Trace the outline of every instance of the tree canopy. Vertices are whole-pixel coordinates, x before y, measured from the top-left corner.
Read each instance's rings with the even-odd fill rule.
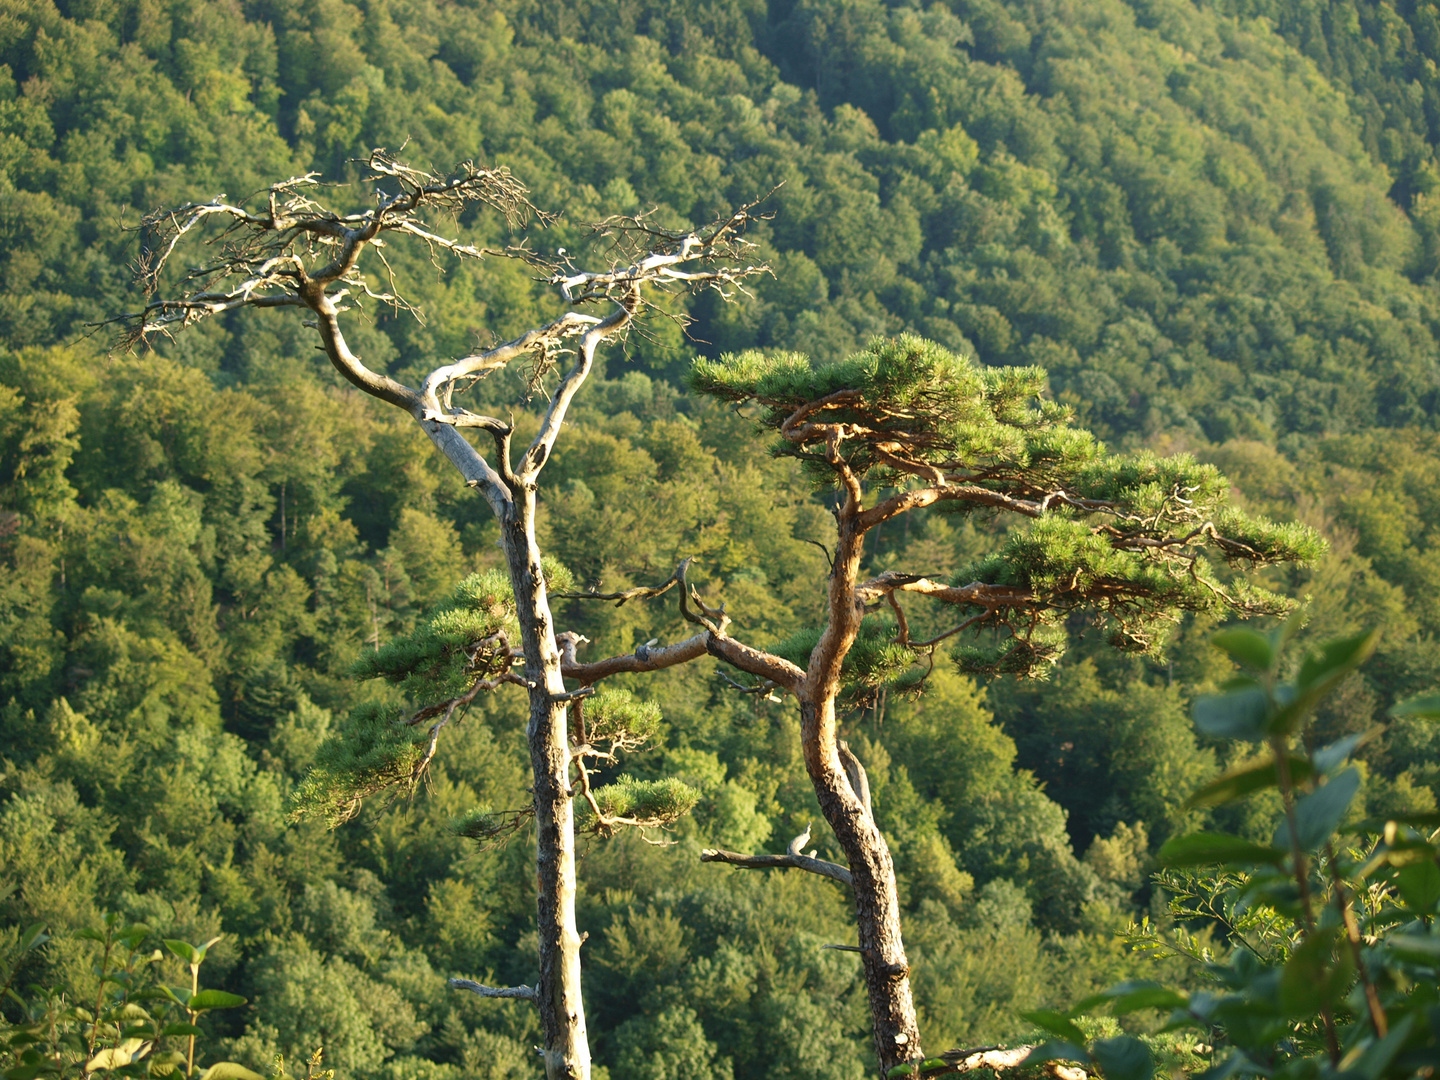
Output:
[[[538,529],[581,593],[656,584],[687,554],[706,596],[725,596],[748,638],[777,644],[818,618],[832,500],[800,457],[768,455],[750,417],[683,392],[692,359],[801,353],[841,366],[874,338],[918,334],[1015,388],[1047,371],[1048,429],[971,416],[1002,459],[1048,432],[1056,464],[1103,452],[1070,440],[1059,406],[1113,452],[1232,482],[1213,498],[1275,523],[1301,521],[1329,541],[1310,567],[1262,570],[1256,588],[1302,600],[1316,640],[1383,623],[1377,655],[1317,710],[1323,742],[1370,730],[1394,701],[1440,683],[1436,509],[1435,70],[1439,44],[1428,8],[1401,2],[1140,3],[584,2],[45,0],[0,6],[0,874],[2,926],[95,927],[106,910],[191,942],[223,934],[206,975],[252,1004],[202,1019],[224,1057],[258,1064],[326,1044],[328,1064],[366,1080],[530,1075],[536,1031],[525,1006],[456,1000],[445,976],[526,982],[534,884],[520,843],[478,856],[466,828],[523,800],[527,771],[515,687],[476,700],[411,800],[370,799],[344,829],[285,819],[328,737],[365,710],[415,710],[386,678],[355,679],[355,660],[425,632],[425,615],[469,575],[496,572],[498,534],[478,502],[391,418],[332,381],[298,318],[216,316],[148,352],[111,355],[85,325],[119,311],[146,237],[121,230],[157,206],[260,191],[278,177],[352,178],[376,145],[438,167],[469,159],[525,177],[535,206],[567,214],[542,233],[546,252],[582,250],[584,221],[651,210],[663,226],[702,222],[785,181],[751,235],[774,270],[745,304],[679,298],[691,331],[655,318],[595,380],[555,450]],[[1201,609],[1174,627],[1162,653],[1114,653],[1082,618],[1059,618],[1066,652],[1047,680],[976,679],[941,663],[913,701],[878,676],[847,704],[842,733],[868,770],[879,822],[894,852],[926,1046],[977,1045],[1035,1034],[1018,1011],[1070,1003],[1135,971],[1110,933],[1131,918],[1163,919],[1147,876],[1160,844],[1207,821],[1257,844],[1272,839],[1271,806],[1186,807],[1187,794],[1247,753],[1190,726],[1189,705],[1232,675],[1208,644],[1216,614]],[[858,1077],[870,1061],[855,958],[838,886],[698,866],[702,848],[777,849],[819,817],[783,707],[690,665],[621,687],[664,708],[653,739],[623,767],[634,782],[676,777],[701,794],[664,849],[622,834],[583,853],[579,905],[594,969],[596,1057],[615,1076]],[[554,299],[518,260],[433,271],[425,251],[388,251],[425,319],[379,307],[349,331],[366,363],[408,384],[403,356],[461,357],[544,321]],[[931,509],[880,525],[866,542],[866,575],[919,568],[936,584],[1052,585],[994,518]],[[1430,725],[1403,717],[1360,748],[1363,814],[1432,808],[1440,788],[1440,746]],[[558,616],[606,656],[691,633],[671,608],[569,601]],[[58,935],[17,977],[84,985],[93,946]],[[1133,582],[1146,556],[1097,548],[1076,530],[1075,559]],[[477,385],[473,405],[504,417],[529,389],[508,376]],[[481,247],[508,242],[500,215],[475,209],[456,224]],[[909,633],[921,642],[953,626],[917,609]]]

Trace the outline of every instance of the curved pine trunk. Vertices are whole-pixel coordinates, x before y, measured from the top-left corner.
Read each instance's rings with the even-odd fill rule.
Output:
[[[532,763],[537,848],[539,969],[536,1001],[544,1036],[543,1054],[547,1080],[590,1080],[590,1057],[581,990],[580,938],[575,921],[576,879],[573,806],[569,788],[569,756],[565,692],[538,546],[534,538],[535,490],[516,491],[513,514],[502,522],[502,534],[520,622],[526,679],[530,682],[527,737]]]
[[[856,923],[872,1022],[873,1038],[883,1074],[896,1065],[919,1056],[922,1052],[901,928],[899,901],[893,862],[882,834],[860,801],[842,767],[836,744],[834,702],[832,698],[821,702],[801,701],[802,742],[806,765],[824,817],[840,843],[853,877]]]

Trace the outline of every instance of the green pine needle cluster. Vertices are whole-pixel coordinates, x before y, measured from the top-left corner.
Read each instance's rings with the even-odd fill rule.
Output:
[[[627,823],[640,827],[663,827],[673,824],[695,807],[701,796],[701,791],[676,778],[668,777],[657,780],[639,780],[624,774],[614,781],[593,790],[592,794],[605,819],[627,818]],[[595,831],[605,831],[609,828],[595,816],[593,809],[577,800],[577,828]]]
[[[1218,469],[1186,455],[1111,454],[1091,433],[1072,424],[1069,410],[1044,399],[1046,376],[1039,368],[986,368],[913,335],[872,342],[867,349],[837,363],[812,364],[799,354],[748,352],[693,364],[691,388],[726,401],[759,405],[759,423],[779,435],[773,452],[800,458],[823,487],[839,483],[841,469],[827,458],[826,438],[836,438],[843,462],[868,486],[873,501],[914,482],[943,489],[940,508],[963,513],[994,509],[997,494],[1033,518],[994,554],[961,571],[953,583],[1006,586],[1012,594],[998,607],[964,606],[964,614],[1005,637],[997,647],[960,649],[960,666],[972,672],[1030,674],[1054,664],[1064,650],[1059,621],[1080,607],[1096,611],[1112,644],[1129,651],[1157,650],[1179,612],[1275,616],[1289,609],[1285,598],[1252,584],[1233,585],[1218,577],[1209,559],[1250,566],[1309,562],[1324,553],[1324,544],[1311,529],[1246,514],[1230,504],[1230,483]],[[913,655],[897,646],[892,656],[863,636],[847,665],[851,696],[864,696],[908,667]],[[804,631],[776,650],[803,666],[819,632]]]
[[[428,738],[426,727],[412,728],[400,723],[404,713],[398,706],[366,701],[352,709],[340,734],[325,741],[319,749],[314,767],[292,795],[291,821],[310,816],[322,818],[331,828],[336,827],[354,817],[364,799],[391,788],[411,789],[416,781]]]
[[[391,640],[372,653],[362,654],[351,671],[362,679],[380,678],[397,686],[405,697],[419,706],[452,699],[466,692],[478,679],[495,677],[510,669],[509,653],[495,646],[476,653],[476,647],[498,634],[504,634],[512,646],[518,644],[519,631],[509,577],[503,570],[491,569],[469,575],[458,584],[448,597],[429,611],[412,631]],[[559,563],[547,558],[543,563],[548,589],[561,592],[573,588],[573,576]]]
[[[855,641],[842,663],[842,689],[838,701],[849,708],[870,701],[880,689],[903,690],[910,686],[916,654],[914,650],[896,643],[897,627],[895,621],[870,615],[863,620]],[[820,639],[821,629],[806,626],[767,650],[805,669],[808,665],[811,653]]]
[[[533,817],[533,807],[529,806],[518,810],[495,811],[488,805],[481,804],[453,817],[450,822],[450,829],[454,835],[476,841],[482,851],[503,845]]]
[[[633,748],[647,742],[658,733],[662,720],[662,714],[658,705],[652,701],[637,699],[627,690],[604,687],[582,703],[586,737],[591,744],[614,743]]]
[[[421,618],[413,630],[360,657],[351,672],[362,679],[381,679],[396,686],[414,710],[439,705],[465,695],[480,679],[493,678],[511,669],[510,648],[498,639],[486,647],[485,642],[500,633],[510,643],[518,643],[519,630],[509,578],[503,571],[492,569],[469,575],[442,601]],[[320,746],[314,767],[292,796],[291,820],[319,815],[333,828],[355,816],[365,798],[393,788],[410,791],[421,777],[430,724],[405,725],[409,711],[399,706],[369,701],[353,707],[341,727]],[[544,568],[549,589],[562,591],[573,587],[573,578],[561,564],[546,559]]]
[[[837,362],[813,365],[802,354],[749,352],[696,361],[688,375],[691,389],[733,403],[754,403],[761,406],[760,425],[776,431],[801,407],[848,390],[856,396],[809,419],[853,426],[867,433],[842,442],[840,451],[851,471],[885,485],[899,478],[877,455],[878,445],[900,443],[909,459],[925,466],[965,468],[1007,474],[1030,469],[1038,479],[1060,471],[1072,473],[1095,458],[1103,449],[1089,432],[1069,426],[1070,409],[1042,398],[1047,376],[1041,368],[986,368],[921,337],[903,335],[894,339],[875,339],[866,350]],[[817,483],[831,487],[838,481],[834,470],[823,459],[823,442],[795,442],[782,436],[772,447],[774,454],[806,460]]]

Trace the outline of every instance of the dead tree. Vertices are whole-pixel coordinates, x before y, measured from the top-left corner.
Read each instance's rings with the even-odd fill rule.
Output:
[[[804,762],[824,817],[845,856],[845,867],[805,854],[795,842],[785,854],[749,855],[710,849],[701,858],[754,869],[801,869],[850,885],[877,1055],[882,1071],[922,1059],[893,862],[872,810],[864,770],[840,737],[841,714],[882,689],[919,691],[941,645],[967,638],[952,654],[963,669],[983,674],[1028,674],[1057,660],[1067,641],[1065,619],[1086,611],[1123,650],[1158,649],[1166,626],[1186,612],[1247,616],[1286,611],[1287,600],[1210,565],[1212,555],[1235,570],[1315,558],[1324,546],[1309,529],[1251,518],[1230,505],[1230,485],[1217,470],[1185,456],[1113,456],[1087,432],[1071,425],[1069,410],[1044,399],[1045,372],[1035,369],[985,369],[919,338],[900,337],[838,362],[813,365],[802,356],[747,354],[694,364],[692,388],[749,410],[779,455],[796,458],[833,502],[837,540],[830,560],[824,623],[786,648],[758,648],[739,639],[725,608],[707,605],[679,570],[681,611],[698,632],[677,645],[591,663],[565,663],[565,674],[585,685],[621,671],[644,672],[707,654],[752,677],[755,692],[781,691],[797,700]],[[895,570],[864,578],[864,538],[885,522],[927,507],[1012,517],[1029,525],[1012,532],[995,554],[961,570],[951,583]],[[955,611],[952,625],[921,641],[912,636],[905,605],[921,598]]]
[[[434,221],[476,208],[490,208],[514,226],[538,215],[524,187],[505,169],[463,164],[446,176],[413,168],[376,149],[362,164],[362,189],[373,193],[368,205],[349,211],[322,205],[317,173],[288,179],[249,199],[231,203],[224,197],[149,213],[140,226],[147,240],[138,275],[149,301],[141,312],[118,318],[133,346],[223,313],[258,308],[301,308],[335,370],[358,389],[409,414],[471,487],[479,490],[497,517],[519,625],[524,684],[529,695],[528,741],[532,764],[538,879],[539,968],[535,988],[466,987],[489,996],[533,999],[543,1024],[545,1069],[549,1078],[588,1078],[591,1064],[581,994],[580,937],[575,924],[574,817],[566,691],[535,530],[536,488],[572,401],[592,369],[597,348],[625,333],[657,292],[712,288],[729,298],[745,278],[766,269],[746,262],[751,245],[742,239],[752,205],[697,231],[668,231],[643,218],[612,218],[596,226],[612,260],[604,269],[584,270],[562,255],[544,260],[525,247],[492,252],[460,242]],[[436,364],[420,385],[411,387],[367,366],[345,340],[340,315],[368,301],[409,310],[385,258],[385,247],[403,239],[427,247],[432,257],[472,259],[505,254],[528,259],[560,293],[564,307],[551,321],[483,352]],[[483,376],[516,363],[527,363],[534,383],[555,367],[561,372],[535,436],[516,458],[510,422],[466,410],[456,399]],[[175,276],[169,270],[178,253],[203,239],[208,260]],[[492,448],[483,454],[461,432],[484,431]]]

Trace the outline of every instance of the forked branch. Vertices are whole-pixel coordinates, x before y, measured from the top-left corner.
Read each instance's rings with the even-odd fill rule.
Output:
[[[755,247],[742,236],[753,217],[753,203],[699,230],[676,232],[607,222],[596,227],[599,234],[624,239],[611,247],[627,257],[601,270],[581,270],[563,255],[544,260],[524,243],[492,250],[461,242],[430,223],[430,216],[452,217],[476,205],[498,210],[513,229],[531,220],[548,221],[508,170],[465,162],[446,175],[411,167],[378,148],[365,160],[361,184],[371,192],[369,207],[345,211],[320,203],[318,174],[293,177],[235,203],[223,197],[146,214],[139,226],[143,245],[136,276],[149,301],[142,310],[110,321],[125,325],[123,343],[131,348],[214,315],[244,307],[304,307],[312,311],[326,354],[344,377],[365,392],[409,411],[474,486],[481,486],[498,511],[520,487],[530,486],[549,458],[573,396],[592,369],[595,350],[603,342],[625,332],[639,313],[656,305],[652,293],[714,288],[726,295],[769,267],[749,259]],[[369,368],[345,341],[337,316],[372,299],[421,316],[398,292],[383,247],[403,236],[426,247],[432,258],[518,257],[540,268],[568,305],[603,307],[599,314],[571,309],[501,345],[435,367],[417,389]],[[519,360],[530,360],[532,389],[563,353],[575,358],[554,393],[534,439],[515,469],[508,460],[510,424],[457,406],[454,396],[490,373]],[[179,245],[202,239],[208,258],[178,275],[175,296],[160,296]],[[487,429],[496,440],[500,468],[494,469],[463,439],[444,428]],[[372,248],[380,276],[373,281],[361,263]]]

